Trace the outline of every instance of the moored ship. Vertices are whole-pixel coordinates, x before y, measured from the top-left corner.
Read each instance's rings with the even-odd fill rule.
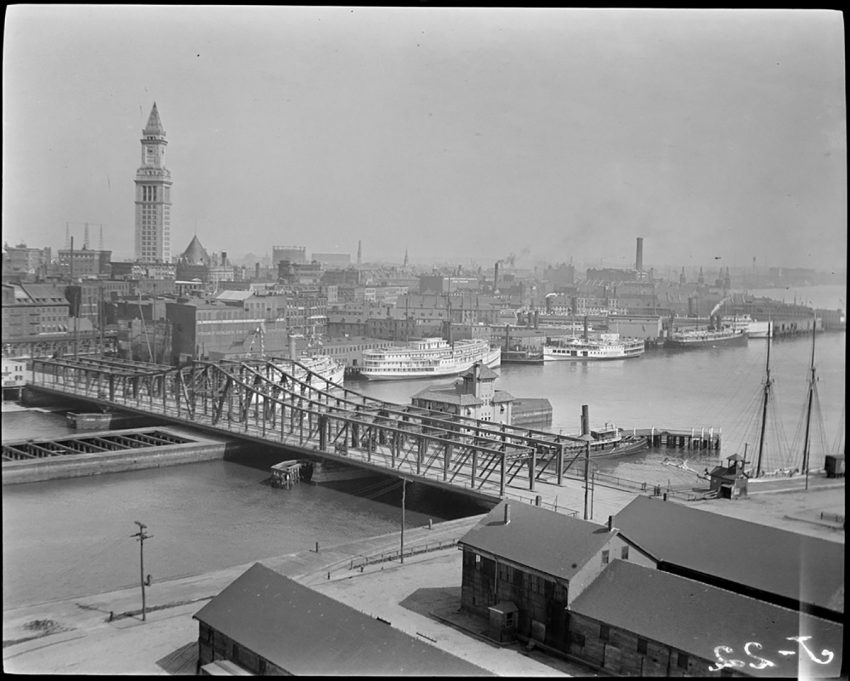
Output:
[[[402,346],[364,350],[360,375],[371,380],[404,379],[457,375],[469,369],[477,362],[482,362],[491,368],[499,366],[501,362],[501,347],[492,347],[487,339],[463,339],[450,344],[441,338],[426,338],[414,341]]]
[[[552,361],[590,361],[623,359],[641,356],[645,351],[645,341],[638,338],[620,338],[619,333],[602,333],[598,338],[578,337],[549,338],[543,348],[543,360],[547,362]]]
[[[664,347],[675,349],[693,349],[709,347],[746,344],[748,337],[747,330],[727,327],[709,329],[693,329],[673,332],[664,342]]]

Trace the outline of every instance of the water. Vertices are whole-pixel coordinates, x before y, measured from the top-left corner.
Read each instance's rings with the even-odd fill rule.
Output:
[[[133,472],[3,487],[3,608],[98,592],[138,584],[138,544],[129,537],[136,531],[135,519],[146,523],[155,538],[145,544],[145,566],[155,580],[197,573],[307,549],[399,530],[400,484],[395,481],[374,478],[351,483],[342,489],[304,484],[286,492],[267,486],[268,466],[278,460],[259,453],[253,466],[220,461]],[[745,346],[684,352],[652,351],[637,359],[608,362],[502,366],[496,387],[519,397],[547,397],[553,406],[553,432],[576,433],[580,428],[581,405],[588,404],[592,426],[610,422],[624,428],[722,429],[725,455],[756,447],[767,342],[753,339]],[[782,423],[789,447],[801,425],[806,394],[812,338],[806,335],[775,340],[771,352],[771,372],[774,380],[771,421]],[[818,438],[829,448],[844,430],[845,332],[817,335],[816,358],[822,426],[814,426],[813,462],[823,461]],[[419,485],[407,485],[407,526],[484,511],[479,506]],[[3,413],[3,440],[32,437],[58,437],[70,433],[63,415],[32,412]],[[409,405],[411,395],[433,383],[429,381],[351,382],[349,387],[383,400]],[[601,470],[635,480],[637,456],[625,459],[599,460]],[[818,306],[839,308],[844,288]],[[780,449],[783,442],[768,440],[768,449]]]
[[[134,520],[145,522],[154,538],[145,544],[145,568],[158,580],[193,574],[313,548],[318,540],[321,547],[400,530],[400,483],[385,477],[372,477],[329,486],[302,484],[286,491],[268,486],[269,466],[283,458],[280,454],[258,453],[248,465],[217,461],[91,477],[8,486],[3,488],[3,608],[106,591],[138,584],[138,544],[129,536],[137,531]],[[430,518],[436,521],[487,511],[466,498],[409,484],[407,488],[406,527],[425,526]],[[4,414],[4,440],[19,436],[21,431],[57,437],[67,434],[61,414],[25,413]],[[15,424],[15,434],[5,427],[8,419]]]

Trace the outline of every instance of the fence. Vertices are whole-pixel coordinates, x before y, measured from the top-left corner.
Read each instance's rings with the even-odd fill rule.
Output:
[[[399,549],[383,552],[369,556],[364,556],[350,560],[349,570],[366,567],[364,566],[368,565],[399,560],[402,555],[406,557],[454,547],[458,544],[458,538],[453,539],[428,543],[407,548],[403,552]]]

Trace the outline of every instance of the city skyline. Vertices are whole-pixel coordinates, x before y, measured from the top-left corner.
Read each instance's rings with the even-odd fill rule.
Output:
[[[826,11],[463,10],[358,8],[168,8],[169,21],[162,23],[162,8],[103,6],[14,6],[7,14],[4,72],[4,242],[64,247],[65,224],[103,226],[104,246],[119,260],[133,256],[134,215],[133,186],[141,131],[156,101],[169,136],[168,167],[174,174],[171,251],[176,257],[196,233],[208,251],[263,255],[276,245],[303,244],[310,251],[355,253],[362,240],[364,261],[426,261],[489,262],[508,257],[621,265],[633,260],[635,236],[646,239],[645,266],[694,266],[716,259],[730,267],[766,266],[846,269],[846,121],[841,13]]]

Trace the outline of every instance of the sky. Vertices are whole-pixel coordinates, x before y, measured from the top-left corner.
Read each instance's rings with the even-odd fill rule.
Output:
[[[90,247],[112,249],[114,259],[133,258],[133,180],[141,159],[139,138],[155,101],[168,136],[166,166],[172,171],[172,253],[179,256],[195,234],[206,248],[237,259],[248,253],[268,255],[274,245],[355,254],[361,241],[364,261],[413,262],[491,263],[514,254],[518,262],[571,262],[614,267],[634,265],[636,237],[643,237],[644,267],[729,264],[844,270],[847,256],[847,173],[844,39],[841,13],[816,10],[632,10],[54,5],[7,6],[3,62],[3,241],[64,248],[67,228],[79,245],[90,223]]]

